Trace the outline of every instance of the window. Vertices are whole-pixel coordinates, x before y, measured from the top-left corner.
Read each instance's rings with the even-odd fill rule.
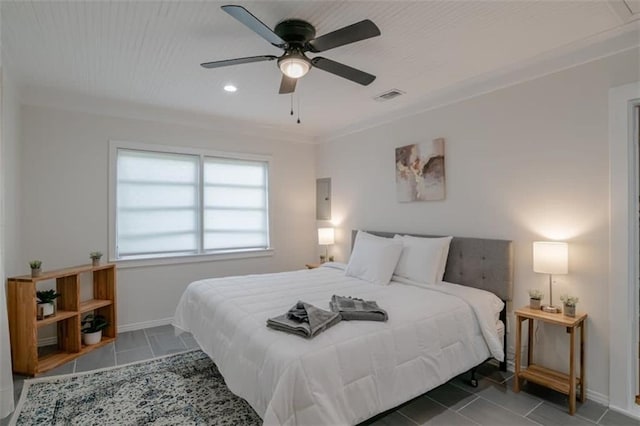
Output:
[[[264,250],[269,248],[268,181],[268,159],[190,150],[152,148],[145,145],[143,149],[132,144],[113,143],[112,148],[112,169],[115,192],[112,196],[115,214],[113,229],[115,235],[113,258],[118,259],[137,259]]]

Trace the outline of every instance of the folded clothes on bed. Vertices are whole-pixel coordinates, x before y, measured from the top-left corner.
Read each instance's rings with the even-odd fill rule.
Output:
[[[381,321],[387,321],[388,317],[387,312],[383,309],[379,307],[375,301],[365,301],[362,299],[333,295],[330,302],[330,307],[333,312],[339,313],[343,320],[358,320]]]
[[[326,311],[304,302],[300,301],[295,305],[285,314],[267,320],[267,327],[281,331],[299,335],[308,338],[313,337],[330,327],[338,323],[341,319],[340,314],[335,312]]]

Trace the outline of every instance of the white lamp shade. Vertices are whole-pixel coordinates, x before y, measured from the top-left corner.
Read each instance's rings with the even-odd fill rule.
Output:
[[[328,227],[326,228],[318,228],[318,241],[319,245],[330,245],[334,244],[334,228]]]
[[[533,242],[533,266],[534,272],[552,274],[568,274],[568,244],[565,242]]]

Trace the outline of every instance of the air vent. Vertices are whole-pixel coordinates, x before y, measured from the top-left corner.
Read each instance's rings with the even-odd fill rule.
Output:
[[[375,97],[374,96],[374,100],[381,102],[390,100],[402,95],[406,93],[402,91],[397,89],[391,89]]]

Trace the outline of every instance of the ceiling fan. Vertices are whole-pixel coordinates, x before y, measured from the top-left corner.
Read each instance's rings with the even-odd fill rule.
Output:
[[[375,80],[376,76],[335,61],[322,57],[307,58],[305,52],[317,53],[380,35],[380,31],[374,23],[367,19],[315,38],[315,28],[308,22],[297,19],[288,19],[281,22],[272,30],[242,6],[232,5],[225,5],[220,7],[226,12],[273,45],[284,50],[284,54],[280,56],[268,55],[256,56],[202,63],[201,66],[208,69],[255,62],[277,60],[278,65],[283,74],[279,91],[280,94],[294,93],[298,78],[306,74],[312,66],[362,85],[368,85]]]

